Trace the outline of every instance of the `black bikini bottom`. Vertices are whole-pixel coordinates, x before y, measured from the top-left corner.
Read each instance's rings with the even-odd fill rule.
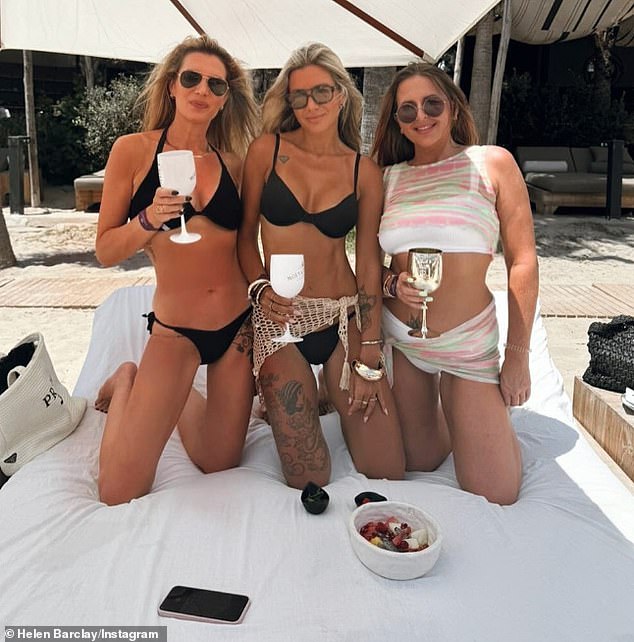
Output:
[[[169,325],[160,321],[152,311],[143,317],[147,317],[147,330],[152,335],[152,327],[155,322],[164,327],[175,331],[190,340],[199,352],[201,364],[209,364],[218,360],[228,349],[240,328],[251,313],[253,308],[249,307],[235,319],[225,326],[217,330],[202,330]]]
[[[339,323],[336,323],[331,326],[308,334],[303,337],[303,341],[295,344],[299,351],[310,364],[317,365],[326,363],[334,351],[339,340],[338,331]],[[348,321],[356,314],[353,312],[348,315]]]

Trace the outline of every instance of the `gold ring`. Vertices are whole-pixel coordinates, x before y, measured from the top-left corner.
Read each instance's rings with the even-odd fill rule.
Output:
[[[369,402],[368,401],[362,400],[361,403],[363,406],[367,406]]]
[[[162,214],[163,212],[163,206],[159,205],[156,207],[157,213]]]
[[[271,299],[269,307],[269,312],[272,313],[272,308],[273,302]]]

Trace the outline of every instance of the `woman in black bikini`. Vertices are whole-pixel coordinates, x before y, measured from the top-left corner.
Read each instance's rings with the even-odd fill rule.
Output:
[[[241,158],[255,132],[257,112],[248,78],[236,61],[214,41],[203,36],[184,40],[154,69],[140,98],[144,111],[144,131],[115,140],[107,165],[96,242],[96,255],[104,266],[114,266],[144,248],[154,264],[157,285],[151,312],[147,315],[150,335],[140,364],[124,363],[103,385],[94,406],[108,413],[100,451],[99,490],[101,500],[109,505],[125,502],[150,492],[160,455],[176,423],[191,460],[206,473],[226,469],[239,463],[252,403],[250,306],[247,301],[247,283],[237,259],[236,238],[242,215],[239,194]],[[157,153],[179,149],[193,150],[198,180],[191,198],[160,187],[157,165]],[[182,208],[190,230],[201,234],[201,240],[188,246],[171,243],[169,230],[178,227]],[[199,365],[207,364],[207,400],[191,388]]]
[[[263,99],[263,135],[251,144],[246,160],[243,190],[244,218],[239,234],[238,248],[241,264],[251,284],[248,291],[254,303],[254,369],[264,400],[288,484],[300,489],[309,481],[322,485],[330,480],[330,455],[319,423],[317,387],[310,364],[323,364],[329,396],[340,416],[344,435],[357,470],[372,478],[401,478],[404,473],[404,455],[396,411],[382,368],[380,337],[381,297],[379,251],[377,236],[383,198],[381,172],[371,159],[359,155],[362,98],[338,57],[324,45],[313,44],[295,51]],[[304,254],[305,280],[301,296],[289,300],[275,293],[268,280],[270,256],[279,253]],[[303,336],[303,342],[284,345],[271,340],[290,319],[294,335]],[[347,259],[345,247],[346,234],[356,226],[356,277]],[[264,266],[258,250],[259,229],[264,251]]]

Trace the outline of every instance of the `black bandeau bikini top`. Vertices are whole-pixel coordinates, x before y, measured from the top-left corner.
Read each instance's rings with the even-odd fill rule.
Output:
[[[204,216],[214,223],[229,230],[235,230],[239,228],[242,218],[242,209],[239,193],[218,151],[214,149],[221,166],[221,175],[217,189],[204,208],[200,211],[195,210],[189,202],[184,205],[184,213],[186,221],[194,215],[200,215]],[[163,149],[167,135],[167,129],[165,129],[160,138],[151,167],[132,198],[128,214],[129,219],[136,217],[141,210],[148,207],[152,203],[156,190],[160,185],[157,156]],[[168,221],[165,225],[171,230],[180,227],[180,219],[176,218]]]
[[[276,138],[272,169],[262,190],[260,206],[260,211],[267,221],[274,225],[281,226],[287,226],[302,222],[312,224],[323,234],[332,238],[343,238],[355,225],[358,218],[358,204],[356,193],[360,156],[357,152],[354,168],[353,191],[336,205],[320,212],[312,213],[306,211],[286,184],[279,176],[276,171],[276,165],[280,143],[280,135],[276,134]]]

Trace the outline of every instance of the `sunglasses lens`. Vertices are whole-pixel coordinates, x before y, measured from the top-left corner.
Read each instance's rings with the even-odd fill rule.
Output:
[[[208,78],[208,85],[212,93],[217,96],[221,96],[225,95],[228,90],[228,83],[224,80],[220,78]]]
[[[440,116],[443,112],[445,107],[445,103],[441,99],[435,98],[427,98],[423,104],[423,109],[426,114],[431,117],[436,117]]]
[[[202,75],[197,72],[193,71],[182,71],[179,77],[181,85],[185,88],[190,88],[198,85],[202,79]]]
[[[418,110],[417,106],[409,103],[405,103],[400,106],[397,110],[396,114],[399,121],[403,123],[407,124],[411,123],[415,121],[417,116]]]
[[[311,95],[316,104],[323,104],[327,103],[331,101],[334,95],[334,90],[332,86],[326,85],[318,85],[311,90]]]
[[[298,91],[287,94],[287,100],[290,107],[295,110],[302,109],[306,107],[308,100],[307,94],[303,92]]]

